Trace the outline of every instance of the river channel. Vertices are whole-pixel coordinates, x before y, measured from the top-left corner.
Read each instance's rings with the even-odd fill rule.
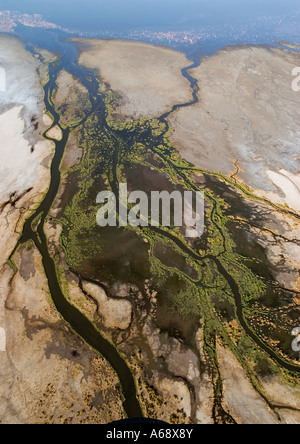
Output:
[[[48,112],[53,118],[52,127],[59,126],[63,135],[62,140],[58,141],[49,138],[45,132],[44,137],[49,140],[53,140],[55,144],[55,153],[51,166],[51,181],[48,191],[39,206],[31,216],[26,220],[18,246],[32,239],[41,254],[44,268],[53,302],[56,308],[73,332],[80,336],[86,343],[105,358],[118,375],[124,398],[123,406],[127,416],[132,418],[144,416],[138,397],[137,389],[134,377],[128,365],[115,346],[105,338],[92,322],[68,301],[61,288],[57,274],[55,263],[49,252],[47,239],[44,230],[45,222],[57,195],[61,181],[61,175],[60,166],[70,134],[77,126],[82,126],[92,113],[97,112],[101,117],[101,123],[106,126],[105,107],[105,97],[99,91],[97,77],[95,73],[77,65],[77,50],[69,50],[72,46],[71,42],[61,43],[60,59],[49,64],[49,80],[44,87],[45,99],[45,106]],[[59,114],[55,108],[52,98],[56,90],[56,82],[58,74],[63,69],[67,70],[85,86],[89,92],[92,109],[76,126],[64,127],[61,123]],[[214,262],[220,272],[228,283],[235,298],[237,313],[240,323],[247,335],[251,337],[256,344],[281,366],[292,372],[300,372],[299,366],[290,364],[269,348],[250,328],[244,318],[242,300],[238,285],[230,274],[226,270],[220,259],[211,255],[200,256],[175,237],[170,234],[153,227],[153,231],[158,231],[161,235],[169,237],[170,242],[175,242],[180,249],[198,261],[209,259]],[[169,125],[166,119],[173,112],[180,107],[190,106],[198,102],[197,94],[199,90],[196,80],[189,75],[189,70],[200,65],[200,58],[195,54],[192,58],[192,65],[182,70],[182,74],[190,83],[193,94],[193,100],[187,103],[174,106],[172,110],[160,117],[160,121],[166,124],[166,133]],[[184,181],[186,177],[179,167],[176,172]],[[193,185],[189,184],[192,190]]]
[[[40,253],[47,278],[52,299],[57,310],[69,325],[72,331],[79,335],[86,343],[105,358],[118,375],[124,398],[123,407],[128,417],[142,417],[143,413],[137,397],[137,391],[133,375],[126,362],[118,352],[114,345],[104,338],[98,329],[76,308],[68,302],[60,286],[54,261],[49,252],[47,240],[44,230],[44,224],[58,192],[61,180],[60,167],[70,133],[75,127],[65,128],[60,124],[60,116],[57,112],[51,99],[56,88],[56,80],[60,70],[66,68],[73,76],[78,77],[84,86],[88,88],[92,105],[91,113],[98,110],[105,112],[104,97],[98,94],[98,84],[94,73],[79,67],[74,60],[64,59],[70,54],[67,50],[61,57],[59,61],[52,62],[49,66],[49,80],[44,87],[45,99],[45,104],[47,111],[53,118],[53,126],[58,125],[63,133],[62,141],[53,140],[44,134],[45,139],[52,140],[55,144],[55,153],[51,166],[51,182],[47,193],[36,211],[26,221],[18,245],[30,240],[34,242]],[[83,125],[89,114],[77,125]]]

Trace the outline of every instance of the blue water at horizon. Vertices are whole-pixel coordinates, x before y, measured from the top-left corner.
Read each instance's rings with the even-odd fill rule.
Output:
[[[51,0],[1,0],[0,10],[8,10],[31,14],[41,14],[46,20],[66,29],[71,33],[88,37],[134,39],[169,46],[175,49],[187,50],[199,48],[199,52],[209,55],[227,45],[246,44],[269,44],[273,42],[282,40],[300,44],[300,5],[298,0],[173,0]],[[20,25],[16,31],[22,35],[33,35],[32,32],[43,32],[37,28],[25,30]],[[48,33],[50,41],[53,38]]]

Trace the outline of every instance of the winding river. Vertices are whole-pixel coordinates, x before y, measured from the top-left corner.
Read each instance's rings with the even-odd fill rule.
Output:
[[[25,223],[18,245],[28,241],[32,240],[40,252],[50,291],[55,307],[70,327],[72,331],[79,335],[86,343],[106,359],[119,377],[124,399],[123,406],[127,416],[132,418],[144,416],[138,400],[135,382],[132,372],[113,344],[103,337],[99,330],[76,308],[68,302],[60,286],[54,261],[49,252],[47,240],[44,230],[44,224],[56,197],[60,185],[61,177],[60,167],[70,133],[75,127],[64,129],[60,123],[60,116],[56,111],[51,99],[52,94],[56,87],[55,83],[59,72],[65,65],[62,58],[59,63],[55,61],[49,65],[49,82],[44,86],[45,98],[45,105],[48,112],[53,118],[53,126],[58,125],[63,133],[62,141],[53,140],[44,134],[45,139],[52,140],[55,144],[55,154],[52,161],[51,170],[51,180],[49,188],[43,200],[37,209]],[[88,88],[92,105],[92,113],[97,109],[105,109],[103,97],[97,93],[98,89],[98,83],[93,73],[80,68],[80,81]],[[78,67],[73,63],[68,69],[74,76],[78,76]],[[82,125],[88,117],[88,114],[78,125]]]
[[[61,125],[60,118],[52,101],[52,97],[56,87],[56,79],[61,69],[66,69],[88,89],[93,110],[76,126],[82,125],[92,112],[98,111],[102,117],[104,126],[106,124],[105,117],[105,107],[104,98],[98,91],[98,83],[95,73],[77,65],[76,52],[70,52],[67,47],[61,54],[60,60],[49,64],[49,80],[44,87],[46,109],[53,118],[53,127],[58,124],[63,134],[61,142],[51,139],[44,134],[45,138],[55,143],[55,153],[51,166],[51,180],[49,188],[43,200],[37,209],[25,223],[18,245],[30,240],[34,242],[40,253],[47,278],[52,299],[57,310],[68,324],[73,332],[80,336],[85,342],[108,361],[117,374],[119,378],[124,398],[123,406],[127,416],[132,418],[144,416],[138,399],[138,395],[134,377],[129,367],[114,345],[102,336],[100,331],[76,308],[68,301],[60,286],[54,261],[49,252],[47,239],[44,230],[45,222],[59,190],[61,179],[60,166],[70,134],[75,128],[74,126],[65,128]],[[238,317],[241,325],[245,331],[255,342],[261,348],[282,367],[293,372],[300,372],[299,367],[289,363],[282,359],[257,337],[245,321],[243,313],[242,298],[237,284],[231,275],[226,271],[219,258],[212,256],[205,256],[213,261],[228,283],[235,297]],[[193,59],[193,64],[182,70],[182,75],[189,80],[193,93],[193,100],[187,103],[174,106],[172,110],[160,117],[160,121],[165,123],[167,129],[170,128],[166,118],[178,108],[189,106],[198,102],[197,94],[199,90],[196,80],[189,75],[189,70],[200,65],[199,57],[195,55]],[[183,251],[191,255],[195,260],[199,261],[204,259],[178,239],[169,233],[163,232],[153,226],[152,229],[167,237],[176,244]],[[179,167],[176,171],[180,177],[183,173]],[[70,48],[70,43],[65,44]]]

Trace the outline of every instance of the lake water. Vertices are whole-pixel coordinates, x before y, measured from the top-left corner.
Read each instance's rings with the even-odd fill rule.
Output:
[[[283,40],[300,44],[300,5],[298,0],[118,0],[54,0],[50,1],[42,0],[1,0],[0,10],[19,11],[20,13],[41,14],[46,20],[59,26],[74,34],[92,37],[135,39],[164,45],[179,49],[201,47],[201,52],[205,54],[211,54],[217,49],[229,44],[249,43],[264,44],[276,41]],[[23,30],[19,27],[16,31],[22,34]]]

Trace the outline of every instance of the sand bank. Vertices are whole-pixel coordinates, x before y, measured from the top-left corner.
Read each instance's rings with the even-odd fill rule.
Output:
[[[121,330],[126,330],[130,325],[132,317],[132,308],[131,303],[127,300],[119,300],[108,298],[105,291],[97,285],[87,282],[83,282],[83,287],[84,291],[92,297],[97,303],[98,308],[98,312],[102,319],[103,323],[106,328],[117,328]]]
[[[0,153],[1,157],[0,172],[1,179],[0,186],[0,202],[3,203],[9,200],[10,196],[14,195],[15,198],[36,185],[37,180],[42,178],[44,168],[40,165],[44,158],[52,152],[51,144],[45,141],[41,141],[33,147],[28,142],[24,137],[24,121],[20,116],[24,106],[16,106],[0,116],[0,130],[1,138]]]
[[[86,40],[75,39],[79,43],[85,43],[79,59],[79,63],[89,68],[96,69],[104,81],[109,83],[113,91],[119,94],[122,98],[116,112],[119,118],[127,118],[157,117],[171,109],[174,104],[185,103],[191,100],[191,91],[189,83],[181,74],[181,70],[190,64],[184,54],[165,48],[137,42],[124,41]]]
[[[210,58],[204,59],[199,67],[191,71],[191,75],[197,79],[199,84],[199,103],[195,106],[181,109],[169,118],[174,131],[172,139],[178,147],[183,157],[198,167],[212,171],[218,171],[229,176],[235,169],[234,160],[242,168],[238,177],[253,188],[266,192],[280,193],[266,172],[270,170],[276,173],[283,169],[296,175],[300,168],[299,150],[300,142],[299,124],[300,120],[300,95],[292,90],[292,69],[296,66],[300,66],[300,54],[278,49],[268,49],[261,47],[247,47],[243,48],[229,48]],[[292,191],[287,191],[287,181],[283,187],[292,197],[287,199],[290,206],[292,199],[294,208],[295,187],[291,182],[288,187],[292,187]]]
[[[49,137],[51,139],[59,141],[62,140],[63,135],[61,130],[59,126],[57,125],[52,128],[46,133],[47,137]]]
[[[0,150],[1,158],[0,173],[1,177],[0,188],[0,229],[1,233],[0,242],[0,270],[16,243],[22,223],[27,213],[39,200],[47,188],[50,180],[49,166],[54,150],[54,144],[42,138],[42,134],[47,128],[44,121],[44,114],[43,89],[37,72],[40,62],[26,51],[22,43],[14,37],[8,36],[0,36],[0,65],[6,69],[6,90],[0,93],[0,131],[1,141]]]
[[[279,199],[280,203],[284,203],[297,212],[300,212],[300,175],[293,174],[288,171],[282,169],[277,173],[273,171],[267,170],[267,174],[272,182],[284,193],[284,198]]]
[[[244,370],[234,355],[230,350],[226,349],[219,345],[218,348],[218,357],[222,376],[224,393],[224,407],[233,417],[238,424],[278,424],[279,422],[277,417],[271,410],[265,401],[259,395],[253,387],[246,375]]]

